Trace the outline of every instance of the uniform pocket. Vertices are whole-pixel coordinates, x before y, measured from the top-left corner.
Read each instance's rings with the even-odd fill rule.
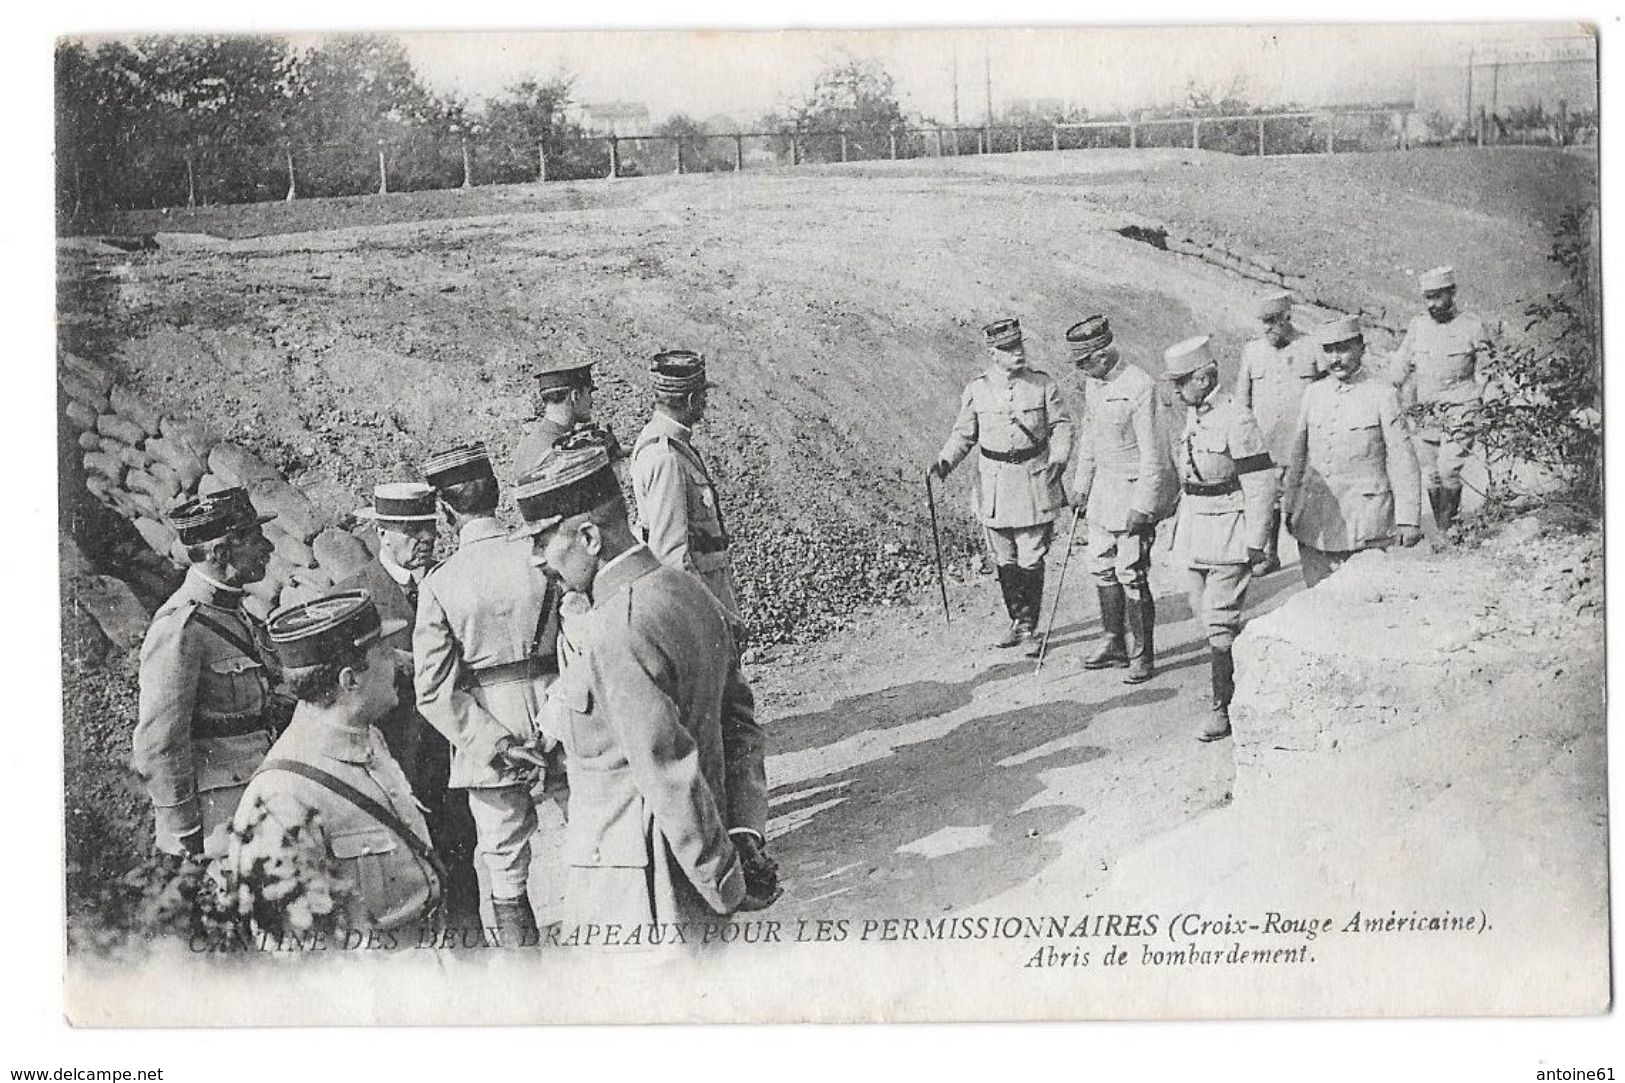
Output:
[[[1358,543],[1365,544],[1387,540],[1393,533],[1394,500],[1391,490],[1386,486],[1367,484],[1353,492],[1344,509],[1350,528],[1350,539]]]
[[[334,857],[342,863],[346,874],[356,886],[363,902],[376,903],[386,897],[387,880],[386,863],[399,844],[391,832],[380,827],[329,836],[329,847]]]
[[[1381,456],[1383,448],[1383,433],[1379,421],[1366,424],[1349,425],[1334,432],[1331,449],[1334,456],[1340,461],[1346,462],[1370,460]]]

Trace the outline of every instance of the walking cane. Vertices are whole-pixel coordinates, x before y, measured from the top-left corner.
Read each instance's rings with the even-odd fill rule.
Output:
[[[934,553],[945,618],[945,623],[951,623],[951,619],[945,577],[932,481],[932,471],[928,467],[925,478],[932,530]]]
[[[1055,598],[1051,605],[1051,610],[1043,638],[1040,644],[1037,663],[1034,673],[1041,671],[1061,599],[1067,567],[1069,562],[1078,523],[1082,508],[1074,507],[1068,534],[1067,544],[1057,582]]]

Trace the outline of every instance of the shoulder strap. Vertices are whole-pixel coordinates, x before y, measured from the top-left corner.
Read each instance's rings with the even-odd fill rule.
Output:
[[[259,647],[243,637],[240,633],[204,611],[200,606],[192,611],[192,618],[209,629],[232,646],[243,652],[247,656],[256,660],[261,660],[261,651]]]
[[[448,881],[447,871],[439,855],[391,810],[333,775],[307,763],[284,758],[274,758],[263,761],[256,772],[281,771],[302,777],[346,800],[376,820],[403,840],[416,857],[428,864],[443,885]]]

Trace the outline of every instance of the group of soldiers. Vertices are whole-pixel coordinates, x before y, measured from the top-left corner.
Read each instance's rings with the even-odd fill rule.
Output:
[[[430,456],[417,479],[381,479],[359,517],[377,528],[377,557],[322,598],[276,610],[262,626],[242,610],[243,588],[265,576],[272,549],[246,491],[229,488],[176,506],[169,517],[192,562],[182,585],[156,614],[143,644],[133,762],[155,806],[156,844],[164,853],[221,857],[246,885],[291,862],[336,872],[346,928],[477,927],[487,943],[534,943],[533,843],[551,833],[564,857],[541,878],[562,877],[568,919],[627,928],[714,918],[770,905],[782,889],[766,840],[765,741],[740,664],[742,625],[725,522],[713,479],[692,441],[711,386],[700,354],[667,350],[651,362],[652,417],[629,453],[594,419],[591,365],[555,365],[538,375],[541,418],[516,449],[511,495],[524,525],[510,531],[497,517],[502,490],[484,445],[466,444]],[[1437,409],[1422,423],[1406,417],[1406,403],[1467,410],[1484,395],[1488,325],[1456,309],[1454,272],[1442,267],[1421,276],[1427,311],[1413,321],[1386,376],[1374,375],[1356,318],[1335,319],[1306,335],[1295,327],[1287,293],[1258,300],[1262,335],[1244,347],[1234,393],[1224,393],[1208,336],[1169,346],[1158,379],[1122,356],[1106,316],[1071,326],[1065,340],[1083,379],[1083,414],[1074,426],[1053,378],[1027,366],[1019,322],[1003,319],[984,328],[989,367],[966,387],[955,428],[930,469],[941,480],[975,449],[979,454],[976,504],[1010,621],[997,644],[1041,653],[1046,555],[1060,508],[1083,517],[1104,637],[1084,667],[1123,669],[1128,684],[1154,679],[1156,610],[1148,573],[1158,522],[1173,518],[1173,547],[1210,649],[1212,704],[1200,740],[1228,737],[1234,644],[1251,578],[1278,571],[1281,526],[1294,534],[1310,587],[1358,551],[1420,540],[1422,475],[1438,525],[1447,527],[1459,507],[1465,453]],[[1159,380],[1186,412],[1177,440],[1159,431]],[[440,527],[456,536],[455,552],[434,563]]]
[[[382,480],[358,516],[378,529],[377,557],[322,598],[279,609],[261,626],[242,610],[244,587],[265,575],[271,547],[246,492],[230,488],[177,506],[169,516],[192,561],[182,586],[155,616],[143,646],[133,762],[153,801],[159,850],[221,859],[243,884],[263,884],[275,868],[323,869],[344,884],[335,918],[347,929],[476,928],[486,944],[536,944],[539,929],[531,897],[533,843],[555,832],[563,867],[538,869],[551,895],[563,878],[565,916],[576,922],[644,929],[766,907],[780,894],[777,865],[767,853],[764,740],[739,663],[740,619],[727,534],[715,486],[691,439],[711,386],[700,354],[667,350],[651,364],[652,417],[629,455],[593,417],[591,365],[553,366],[539,375],[542,418],[517,448],[512,495],[524,525],[512,531],[497,519],[502,487],[483,444],[462,445],[429,457],[419,479]],[[317,905],[303,893],[280,889],[273,912]],[[437,565],[433,557],[441,524],[456,536],[456,551]],[[638,526],[624,496],[622,472],[631,474]]]
[[[1439,266],[1418,278],[1426,310],[1413,318],[1389,362],[1369,356],[1357,317],[1338,317],[1306,333],[1295,327],[1290,293],[1259,297],[1253,312],[1262,332],[1242,350],[1233,392],[1223,391],[1209,335],[1187,339],[1165,349],[1158,379],[1121,355],[1107,317],[1093,315],[1065,332],[1071,360],[1083,376],[1081,420],[1074,426],[1054,378],[1027,365],[1019,321],[1005,318],[983,328],[989,366],[966,387],[952,432],[929,469],[942,480],[975,448],[979,453],[975,503],[1010,621],[996,642],[1041,657],[1048,647],[1039,626],[1047,554],[1059,514],[1069,505],[1087,524],[1088,566],[1097,591],[1103,642],[1082,664],[1088,669],[1122,668],[1130,685],[1155,675],[1155,603],[1148,572],[1158,523],[1171,517],[1174,563],[1185,571],[1187,595],[1208,642],[1212,699],[1197,739],[1211,742],[1229,736],[1234,677],[1233,651],[1251,578],[1280,571],[1279,540],[1283,525],[1296,539],[1304,581],[1311,588],[1359,551],[1420,542],[1424,488],[1441,533],[1459,513],[1467,453],[1457,424],[1486,394],[1492,325],[1457,308],[1455,271]],[[1186,416],[1176,438],[1159,428],[1159,379]],[[1071,489],[1063,480],[1077,444]]]

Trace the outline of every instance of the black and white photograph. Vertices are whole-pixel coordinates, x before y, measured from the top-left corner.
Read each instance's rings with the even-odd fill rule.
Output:
[[[1595,1016],[1612,1009],[1607,780],[1598,26],[1526,21],[1487,23],[259,32],[85,28],[54,40],[55,447],[63,812],[61,868],[30,873],[62,896],[63,1013],[72,1028],[411,1024],[780,1023]]]

